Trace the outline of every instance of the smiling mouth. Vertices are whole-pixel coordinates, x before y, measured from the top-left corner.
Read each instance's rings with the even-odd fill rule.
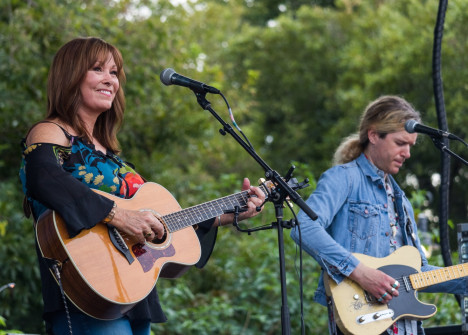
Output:
[[[112,92],[108,90],[98,90],[98,92],[103,94],[107,96],[111,96],[112,94]]]

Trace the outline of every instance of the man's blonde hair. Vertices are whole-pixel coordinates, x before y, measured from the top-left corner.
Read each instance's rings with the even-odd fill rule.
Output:
[[[419,112],[414,109],[412,105],[402,98],[397,96],[383,96],[369,103],[362,115],[358,131],[358,133],[351,135],[343,140],[335,152],[333,160],[334,165],[347,163],[357,158],[366,148],[369,143],[368,132],[371,128],[378,133],[380,137],[384,138],[388,133],[392,133],[404,130],[405,122],[411,119],[413,119],[419,122],[421,121]]]

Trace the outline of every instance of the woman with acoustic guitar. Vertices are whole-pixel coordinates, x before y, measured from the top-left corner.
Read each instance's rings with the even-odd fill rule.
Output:
[[[132,253],[129,257],[134,258],[148,250],[143,248],[146,244],[168,238],[168,225],[152,210],[129,209],[121,199],[131,199],[145,184],[145,179],[137,173],[132,165],[120,158],[117,132],[123,120],[125,103],[122,85],[125,81],[122,56],[115,47],[98,38],[75,38],[62,46],[55,56],[50,69],[47,88],[48,100],[47,118],[31,127],[23,143],[23,160],[20,175],[25,195],[25,211],[33,215],[36,224],[51,210],[55,213],[54,222],[62,220],[65,224],[63,241],[83,235],[95,235],[92,229],[106,227],[116,235],[118,240],[133,241]],[[130,309],[117,318],[95,318],[79,308],[81,304],[66,299],[60,288],[57,270],[43,255],[45,246],[39,246],[38,251],[44,306],[44,318],[48,332],[52,334],[64,334],[73,332],[80,334],[150,334],[150,322],[165,322],[166,318],[160,306],[156,290],[151,287],[149,294],[131,305]],[[218,213],[215,217],[211,212],[206,215],[207,219],[197,225],[196,235],[202,243],[204,257],[195,265],[203,267],[214,245],[216,226],[233,223],[233,214]],[[247,196],[242,204],[245,210],[239,214],[238,220],[242,220],[256,215],[265,198],[264,193],[245,179],[242,188]],[[66,259],[60,266],[66,267]],[[96,274],[103,269],[95,269]]]

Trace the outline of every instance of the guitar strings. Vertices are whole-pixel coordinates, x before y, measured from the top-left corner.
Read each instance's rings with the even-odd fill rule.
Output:
[[[199,205],[187,208],[177,212],[165,215],[161,218],[165,221],[170,232],[176,231],[195,224],[190,220],[196,219],[196,223],[208,220],[222,214],[226,211],[237,206],[240,207],[245,207],[249,198],[247,190],[239,193],[221,198]]]
[[[249,197],[248,190],[207,202],[203,204],[190,207],[176,212],[163,215],[161,219],[163,220],[169,232],[174,232],[203,221],[203,220],[208,220],[224,213],[229,210],[231,210],[237,206],[242,208],[246,207]],[[260,185],[259,188],[263,191],[266,196],[270,193],[265,185]],[[195,218],[198,222],[194,223],[190,220]],[[198,213],[194,216],[193,212]]]
[[[196,223],[204,221],[200,219],[208,220],[222,214],[226,211],[237,206],[242,208],[246,206],[249,196],[248,191],[247,190],[235,194],[214,200],[205,203],[180,210],[180,211],[171,213],[158,217],[162,222],[169,233],[194,225],[190,220],[195,218],[200,220]],[[126,233],[119,230],[120,236],[125,239],[133,239],[133,237]],[[266,187],[264,185],[260,185],[261,190],[267,195]],[[223,210],[219,212],[218,208]],[[196,214],[191,214],[191,212],[195,212]],[[213,206],[215,203],[217,207]]]

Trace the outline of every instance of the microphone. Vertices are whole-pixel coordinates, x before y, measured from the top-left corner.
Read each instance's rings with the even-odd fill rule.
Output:
[[[462,140],[457,136],[445,131],[438,129],[433,128],[423,125],[419,123],[415,120],[412,119],[405,122],[405,130],[409,133],[419,133],[426,134],[432,137],[438,138],[442,138],[445,137],[449,139],[458,140]]]
[[[8,288],[13,289],[15,287],[15,283],[10,283],[6,284],[0,287],[0,292]]]
[[[161,82],[167,86],[172,85],[183,86],[189,88],[196,93],[207,93],[220,94],[219,90],[213,87],[181,75],[177,73],[171,68],[167,68],[161,72],[160,77]]]

